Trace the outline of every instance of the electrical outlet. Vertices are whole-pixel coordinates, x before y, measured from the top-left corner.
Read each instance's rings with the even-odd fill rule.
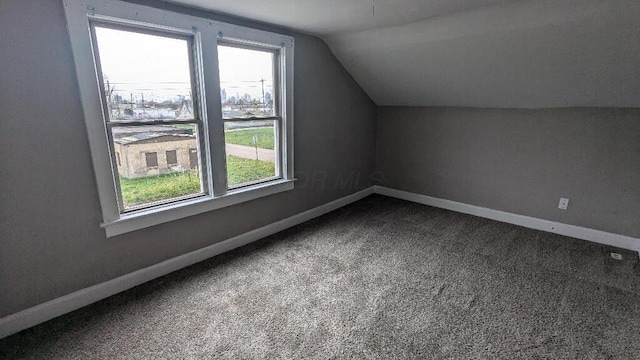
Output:
[[[567,198],[560,198],[560,199],[558,207],[560,209],[567,210],[569,202],[569,199]]]
[[[616,260],[621,260],[623,259],[622,254],[617,253],[613,252],[610,253],[611,258],[615,259]]]

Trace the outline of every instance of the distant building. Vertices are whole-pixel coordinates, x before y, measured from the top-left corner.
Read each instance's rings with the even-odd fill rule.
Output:
[[[221,101],[224,102],[227,100],[227,96],[226,89],[223,88],[221,91]]]
[[[190,100],[183,100],[181,106],[180,104],[180,108],[176,111],[176,119],[193,119],[194,117],[192,106],[192,101]]]
[[[272,99],[272,96],[270,92],[266,92],[264,96],[264,102],[268,104]]]
[[[124,131],[114,133],[114,149],[116,157],[116,163],[119,175],[128,178],[137,178],[175,172],[181,172],[198,168],[197,142],[194,134],[188,129],[184,130],[167,126],[149,126],[151,127],[128,128]]]

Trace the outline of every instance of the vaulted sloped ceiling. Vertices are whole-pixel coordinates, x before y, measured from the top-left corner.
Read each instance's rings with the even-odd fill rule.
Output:
[[[320,36],[327,42],[337,57],[363,88],[378,105],[455,106],[526,108],[587,106],[606,107],[640,107],[640,1],[636,0],[245,0],[239,1],[179,0],[180,3],[283,26]]]

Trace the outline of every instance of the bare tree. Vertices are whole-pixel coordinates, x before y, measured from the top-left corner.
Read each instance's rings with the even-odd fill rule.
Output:
[[[105,90],[105,94],[107,99],[108,107],[111,113],[117,117],[115,118],[121,118],[120,107],[116,100],[115,102],[113,94],[116,90],[115,85],[111,85],[109,80],[107,76],[103,74]]]

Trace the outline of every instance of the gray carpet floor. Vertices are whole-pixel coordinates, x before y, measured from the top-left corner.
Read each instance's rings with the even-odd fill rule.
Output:
[[[640,358],[640,271],[636,254],[622,251],[625,259],[618,261],[611,259],[605,246],[380,196],[372,196],[327,215],[233,251],[166,276],[0,341],[0,358],[93,359],[281,358],[298,359],[356,358],[492,359],[569,358],[583,359]]]

